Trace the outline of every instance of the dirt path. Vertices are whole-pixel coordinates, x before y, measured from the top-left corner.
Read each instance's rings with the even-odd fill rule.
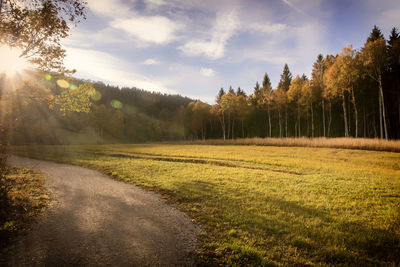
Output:
[[[9,260],[8,264],[15,266],[28,265],[65,266],[77,265],[94,266],[104,265],[113,266],[185,266],[193,265],[191,254],[196,248],[196,239],[199,229],[192,224],[187,216],[167,204],[154,193],[144,191],[134,186],[113,180],[98,172],[80,167],[12,156],[8,162],[12,165],[33,168],[43,173],[46,179],[46,186],[50,190],[53,200],[27,235],[19,237],[8,249]]]

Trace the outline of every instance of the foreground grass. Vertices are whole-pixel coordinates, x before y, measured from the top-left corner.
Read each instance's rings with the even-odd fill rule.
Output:
[[[359,265],[400,265],[400,153],[323,148],[291,147],[187,145],[147,144],[143,145],[113,145],[18,147],[13,149],[16,154],[75,164],[97,169],[120,180],[162,193],[170,201],[189,214],[205,229],[201,259],[203,263],[231,265]]]
[[[41,174],[28,169],[11,167],[5,179],[1,180],[1,186],[6,188],[6,194],[1,198],[0,221],[0,248],[7,245],[9,238],[15,235],[17,232],[25,230],[29,227],[29,224],[32,220],[49,201],[48,195],[44,189],[44,178]]]

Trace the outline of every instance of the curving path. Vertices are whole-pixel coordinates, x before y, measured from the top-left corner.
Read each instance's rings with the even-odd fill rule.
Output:
[[[33,168],[43,173],[46,179],[46,186],[51,192],[52,201],[50,205],[42,214],[27,235],[19,237],[7,250],[8,264],[14,266],[40,265],[45,266],[69,266],[73,265],[98,266],[188,266],[193,265],[193,254],[197,245],[196,236],[199,232],[198,228],[192,224],[188,217],[174,208],[168,205],[156,194],[144,191],[134,186],[113,180],[98,172],[80,167],[12,156],[9,160],[10,165]]]

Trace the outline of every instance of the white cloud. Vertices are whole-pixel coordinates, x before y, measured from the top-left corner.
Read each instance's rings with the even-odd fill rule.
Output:
[[[160,63],[160,61],[154,58],[150,58],[146,59],[143,63],[143,64],[148,65],[159,65]]]
[[[209,68],[200,68],[200,74],[207,77],[215,76],[215,71],[213,69]]]
[[[225,52],[225,48],[229,40],[235,33],[238,27],[237,18],[237,14],[236,9],[233,9],[229,12],[221,12],[217,14],[217,18],[214,26],[211,32],[211,36],[205,40],[193,40],[186,42],[183,46],[178,47],[185,55],[192,56],[197,56],[204,55],[209,58],[214,60],[223,57]]]
[[[162,78],[160,78],[167,87],[172,88],[179,88],[179,92],[184,95],[212,103],[208,100],[214,100],[216,92],[223,84],[223,82],[219,76],[220,75],[215,75],[207,77],[199,75],[199,68],[190,65],[175,63],[170,65],[168,69],[170,71]],[[182,84],[190,84],[190,86],[186,86],[182,88]]]
[[[88,8],[95,13],[102,16],[113,17],[115,17],[128,16],[130,12],[130,7],[131,9],[134,5],[135,1],[131,0],[127,2],[123,2],[120,0],[89,0],[87,4],[88,4]]]
[[[114,85],[141,88],[147,90],[165,93],[175,94],[178,92],[170,89],[166,85],[158,79],[154,77],[144,75],[136,71],[135,67],[131,65],[127,62],[116,57],[110,54],[94,50],[83,49],[67,48],[67,56],[65,60],[65,64],[67,68],[78,70],[75,76],[87,79],[92,79],[98,81],[102,81]]]
[[[242,30],[246,30],[255,31],[259,33],[265,33],[267,34],[272,33],[276,33],[282,31],[286,29],[287,25],[279,23],[266,23],[252,22],[254,23],[249,23],[242,26]]]
[[[137,16],[130,19],[117,19],[111,22],[110,25],[115,28],[120,29],[131,35],[136,37],[144,41],[153,43],[158,44],[166,44],[170,42],[176,38],[175,32],[182,27],[166,17],[160,16]]]
[[[167,5],[168,3],[163,0],[145,0],[145,2],[147,6],[147,8],[151,9],[155,9],[159,7],[160,6]]]

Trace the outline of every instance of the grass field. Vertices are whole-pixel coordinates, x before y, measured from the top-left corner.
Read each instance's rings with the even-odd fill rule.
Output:
[[[400,153],[326,148],[262,146],[227,146],[160,144],[135,145],[50,146],[13,148],[14,153],[27,156],[75,164],[97,169],[117,179],[159,192],[169,201],[188,214],[204,228],[201,256],[202,263],[231,265],[347,265],[358,266],[373,265],[394,266],[400,264]]]

